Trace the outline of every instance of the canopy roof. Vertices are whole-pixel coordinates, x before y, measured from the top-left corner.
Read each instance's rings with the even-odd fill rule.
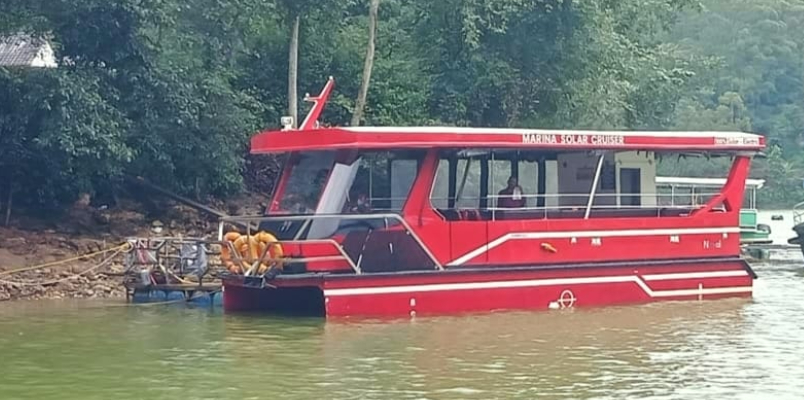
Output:
[[[663,177],[657,176],[655,179],[656,184],[669,185],[685,187],[690,187],[694,186],[699,187],[703,186],[720,187],[725,184],[726,180],[725,178],[702,178],[680,177]],[[746,179],[746,188],[755,188],[759,189],[764,186],[765,180],[763,179]]]
[[[765,147],[765,137],[756,134],[737,132],[693,131],[600,131],[578,130],[541,130],[500,128],[420,127],[346,127],[275,131],[265,131],[254,136],[251,141],[251,153],[273,153],[335,149],[392,149],[415,148],[500,148],[570,150],[618,149],[627,150],[653,150],[731,152],[758,152]]]

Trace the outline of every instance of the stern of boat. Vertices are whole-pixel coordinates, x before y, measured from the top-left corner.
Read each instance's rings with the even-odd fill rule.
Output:
[[[325,316],[325,303],[323,291],[320,280],[313,277],[302,279],[284,279],[280,278],[269,280],[261,276],[242,276],[233,275],[225,277],[222,281],[223,289],[223,307],[226,312],[255,312],[288,315],[317,316]]]

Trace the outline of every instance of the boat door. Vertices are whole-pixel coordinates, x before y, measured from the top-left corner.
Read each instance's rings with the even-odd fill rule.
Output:
[[[620,168],[620,202],[621,206],[634,206],[638,207],[641,206],[641,170],[638,168]]]
[[[431,197],[432,206],[446,221],[449,227],[448,245],[450,250],[450,260],[462,259],[462,263],[485,263],[487,260],[485,252],[470,257],[469,254],[488,243],[488,222],[490,213],[487,209],[488,195],[488,163],[486,152],[470,153],[466,151],[446,151],[441,154]]]

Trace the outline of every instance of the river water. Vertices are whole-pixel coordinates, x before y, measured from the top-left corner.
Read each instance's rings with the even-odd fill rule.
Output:
[[[799,252],[775,253],[776,260],[754,264],[758,278],[753,299],[663,303],[624,307],[487,314],[456,317],[417,318],[412,320],[325,321],[319,318],[293,319],[251,315],[225,315],[219,310],[173,306],[131,306],[106,302],[23,302],[0,304],[0,399],[498,399],[637,399],[804,399],[804,259]],[[791,220],[787,214],[784,222],[774,221],[775,237],[787,239]]]

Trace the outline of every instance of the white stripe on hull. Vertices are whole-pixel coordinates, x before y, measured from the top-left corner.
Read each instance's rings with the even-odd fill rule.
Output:
[[[647,294],[651,297],[666,297],[696,295],[704,295],[752,292],[752,286],[746,286],[694,289],[666,290],[652,290],[639,276],[633,275],[621,276],[588,277],[574,278],[560,278],[525,280],[434,284],[334,289],[324,289],[324,296],[344,296],[413,293],[445,291],[493,289],[535,287],[562,285],[572,285],[634,282]],[[749,275],[746,270],[731,270],[694,273],[678,273],[646,275],[646,280],[660,280],[733,277]]]
[[[563,231],[541,232],[520,232],[508,233],[498,238],[467,253],[451,262],[447,263],[448,266],[455,266],[463,264],[497,247],[510,240],[556,239],[561,238],[588,238],[593,237],[597,238],[612,237],[642,236],[708,234],[719,234],[740,233],[739,227],[719,227],[717,228],[685,228],[663,229],[643,229],[621,230],[593,231]]]
[[[713,278],[747,276],[748,272],[744,270],[735,270],[733,271],[722,271],[704,272],[682,273],[675,273],[648,275],[642,275],[641,277],[646,281],[669,280],[690,279]]]

